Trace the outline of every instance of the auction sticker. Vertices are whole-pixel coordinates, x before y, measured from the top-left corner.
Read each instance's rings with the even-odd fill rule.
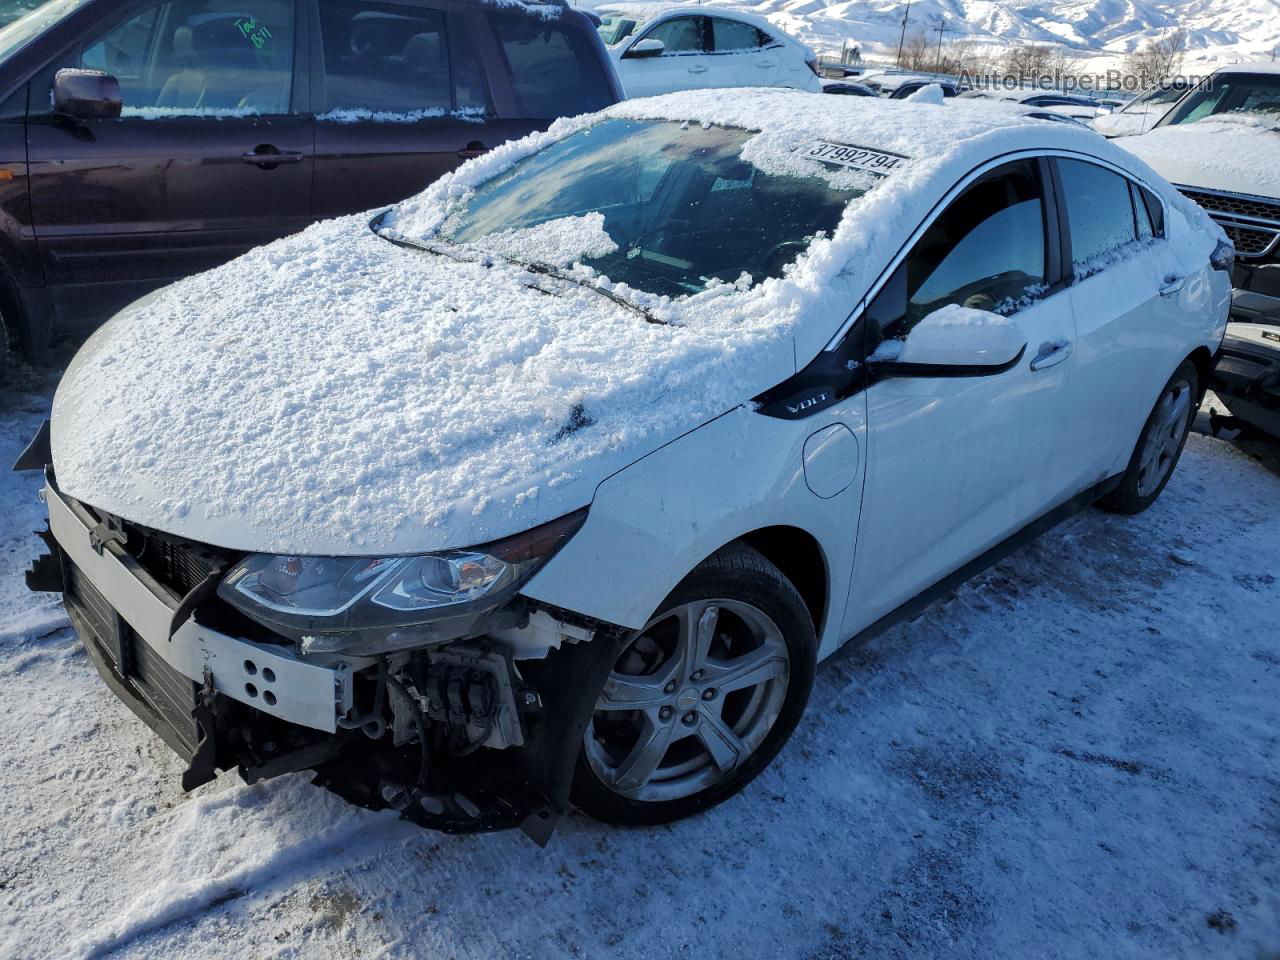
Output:
[[[816,141],[802,155],[816,161],[885,176],[889,175],[908,161],[908,157],[856,146],[823,141]]]

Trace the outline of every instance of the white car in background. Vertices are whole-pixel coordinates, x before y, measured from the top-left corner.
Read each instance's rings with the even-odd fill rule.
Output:
[[[1109,138],[1137,135],[1148,131],[1190,90],[1190,84],[1185,80],[1179,79],[1152,89],[1136,97],[1127,104],[1111,113],[1098,116],[1089,122],[1096,131]]]
[[[1120,145],[1143,159],[1208,212],[1222,226],[1236,247],[1232,316],[1238,320],[1280,323],[1280,63],[1244,63],[1222,68],[1199,83],[1145,135],[1124,138]]]
[[[594,11],[603,20],[599,28],[627,97],[636,98],[684,90],[729,87],[787,87],[813,92],[822,92],[815,52],[761,17],[739,11],[699,6],[656,6],[640,4],[603,5]]]
[[[1090,131],[979,109],[778,91],[716,91],[628,101],[492,150],[391,210],[327,221],[156,293],[97,331],[65,373],[48,423],[19,465],[45,469],[53,551],[28,576],[32,588],[62,591],[74,624],[106,682],[186,760],[188,790],[234,766],[250,781],[304,769],[350,800],[453,832],[520,825],[541,840],[568,803],[611,823],[674,821],[719,803],[746,786],[782,748],[805,709],[818,661],[874,635],[1088,503],[1134,514],[1156,501],[1175,467],[1226,321],[1230,247],[1207,216],[1141,163]]]

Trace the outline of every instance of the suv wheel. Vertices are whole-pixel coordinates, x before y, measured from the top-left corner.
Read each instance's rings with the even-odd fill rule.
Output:
[[[720,551],[698,566],[669,596],[653,619],[626,644],[607,680],[585,734],[573,786],[573,800],[580,809],[599,820],[622,825],[655,824],[677,820],[720,803],[743,788],[764,769],[791,735],[806,705],[813,679],[817,642],[811,617],[796,589],[776,567],[754,549],[737,543]]]

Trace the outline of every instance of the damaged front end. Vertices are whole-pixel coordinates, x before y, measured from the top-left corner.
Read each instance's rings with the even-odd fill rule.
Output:
[[[300,770],[313,771],[315,782],[368,809],[394,809],[423,826],[449,832],[477,832],[519,827],[540,843],[547,842],[557,816],[567,811],[575,761],[597,697],[626,635],[623,629],[532,603],[516,592],[526,576],[499,574],[480,603],[436,604],[433,617],[407,580],[437,595],[458,578],[438,564],[428,573],[418,557],[366,561],[353,582],[364,602],[385,590],[387,603],[358,615],[354,601],[326,621],[314,569],[304,602],[290,603],[287,589],[258,577],[245,603],[233,592],[274,563],[300,568],[302,558],[244,556],[175,537],[102,513],[63,494],[46,467],[49,555],[38,560],[27,577],[31,589],[62,592],[72,623],[103,678],[115,693],[188,763],[182,787],[191,790],[233,767],[249,783]],[[463,565],[491,552],[512,565],[550,556],[582,522],[576,515],[514,539],[520,542],[467,551]],[[49,462],[39,436],[15,468],[42,467]],[[327,585],[344,590],[355,561],[331,561],[342,567]],[[494,570],[460,570],[465,590],[473,588]],[[392,617],[396,607],[415,607],[412,617]]]

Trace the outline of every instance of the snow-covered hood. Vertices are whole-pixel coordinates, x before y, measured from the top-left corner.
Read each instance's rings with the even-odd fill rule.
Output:
[[[367,215],[327,222],[258,250],[214,271],[179,282],[129,308],[97,332],[76,357],[56,392],[52,429],[53,459],[60,487],[69,495],[135,522],[202,542],[250,551],[341,555],[415,552],[480,543],[520,531],[588,504],[599,482],[661,444],[743,402],[794,372],[789,326],[735,316],[722,324],[659,326],[591,291],[498,262],[466,263],[394,245],[369,231]]]
[[[1145,160],[1165,178],[1176,184],[1280,199],[1280,132],[1275,129],[1276,124],[1246,115],[1225,115],[1210,117],[1193,123],[1169,125],[1141,135],[1122,139],[1120,145]]]

